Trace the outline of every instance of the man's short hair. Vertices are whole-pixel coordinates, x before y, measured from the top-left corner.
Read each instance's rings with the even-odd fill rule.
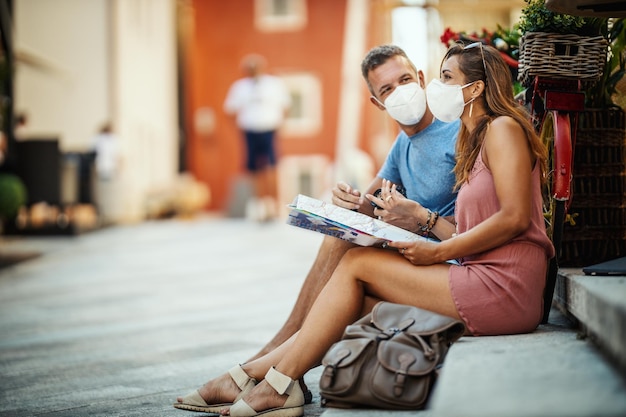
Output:
[[[370,50],[362,61],[361,68],[362,74],[366,82],[370,92],[375,95],[369,80],[369,72],[381,65],[394,56],[400,56],[406,59],[410,66],[414,71],[417,76],[417,70],[402,48],[395,45],[380,45]]]

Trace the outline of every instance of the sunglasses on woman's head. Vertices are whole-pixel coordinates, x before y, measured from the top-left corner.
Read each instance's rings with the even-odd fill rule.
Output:
[[[483,43],[481,42],[474,42],[463,47],[463,51],[470,49],[478,47],[480,48],[481,56],[485,75],[486,78],[487,73],[486,66],[483,49]]]

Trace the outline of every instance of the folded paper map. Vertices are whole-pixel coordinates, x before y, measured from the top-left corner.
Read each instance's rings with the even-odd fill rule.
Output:
[[[289,206],[290,210],[287,223],[291,225],[311,230],[345,240],[361,246],[381,246],[384,242],[395,241],[431,240],[414,233],[392,225],[359,212],[352,211],[314,198],[299,194]]]

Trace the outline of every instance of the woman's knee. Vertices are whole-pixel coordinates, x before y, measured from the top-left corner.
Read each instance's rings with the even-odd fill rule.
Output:
[[[350,267],[355,264],[359,264],[363,262],[364,256],[366,256],[368,251],[371,251],[371,248],[361,247],[354,247],[347,250],[343,256],[340,262],[340,266],[342,265],[345,267]]]

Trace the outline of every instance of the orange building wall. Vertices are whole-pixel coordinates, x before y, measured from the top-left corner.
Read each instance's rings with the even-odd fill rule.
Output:
[[[343,32],[346,4],[344,0],[323,0],[307,1],[307,25],[302,31],[268,33],[260,32],[254,28],[254,0],[211,1],[197,0],[191,2],[192,30],[184,44],[183,86],[185,101],[185,125],[188,169],[200,180],[208,184],[212,194],[210,210],[220,210],[225,208],[233,179],[243,172],[244,147],[242,138],[233,121],[223,113],[222,105],[228,89],[232,82],[241,76],[239,65],[241,59],[245,54],[253,52],[260,53],[268,59],[270,72],[306,71],[315,73],[322,82],[322,128],[316,136],[291,138],[280,134],[277,143],[281,155],[318,153],[334,158],[339,98]],[[196,109],[204,107],[212,108],[215,114],[215,128],[211,134],[203,135],[196,132],[194,126],[194,116]]]

